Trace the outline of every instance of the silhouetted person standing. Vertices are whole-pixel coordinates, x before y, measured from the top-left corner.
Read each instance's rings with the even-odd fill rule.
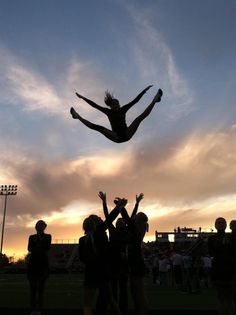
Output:
[[[43,220],[38,220],[35,226],[37,233],[29,236],[28,244],[29,258],[27,268],[27,275],[30,285],[30,304],[32,311],[31,315],[42,314],[40,313],[43,303],[43,298],[45,282],[49,275],[49,271],[48,252],[50,248],[51,242],[51,234],[45,234],[44,231],[47,225]]]
[[[129,232],[125,222],[122,218],[117,218],[116,225],[110,224],[109,229],[109,234],[110,248],[109,252],[111,268],[112,278],[111,277],[112,289],[113,295],[115,299],[119,304],[120,310],[122,315],[128,315],[128,290],[127,286],[128,282],[128,263],[127,250],[129,238]],[[108,218],[109,214],[106,198],[106,193],[102,192],[99,192],[99,196],[103,202],[103,209],[105,217]],[[132,213],[131,218],[135,216],[138,210],[139,204],[144,197],[142,193],[136,196],[136,201],[135,206]],[[116,205],[119,200],[115,198],[114,202]]]
[[[234,299],[234,314],[236,315],[236,220],[232,220],[230,223],[231,234],[230,232],[229,236],[231,241],[232,246],[233,260],[234,271],[233,269],[234,276],[233,274],[233,281]]]
[[[85,235],[79,239],[79,255],[81,260],[85,265],[84,290],[84,315],[92,315],[93,300],[97,291],[106,292],[106,299],[111,309],[112,314],[120,315],[120,312],[116,302],[113,298],[110,280],[111,280],[111,273],[109,261],[109,243],[106,231],[119,214],[122,208],[126,205],[127,201],[126,199],[120,199],[116,206],[104,221],[96,215],[91,215],[87,218],[88,222],[84,222],[83,227],[85,231]]]
[[[234,269],[233,262],[233,256],[232,243],[229,237],[225,232],[227,224],[225,218],[220,217],[215,220],[215,227],[218,233],[211,235],[208,239],[208,247],[210,256],[213,257],[211,274],[212,282],[216,290],[219,304],[219,308],[218,310],[220,315],[234,315],[233,290],[233,273]]]
[[[148,303],[146,297],[144,286],[145,266],[144,259],[142,253],[142,244],[145,234],[148,230],[148,219],[147,215],[142,212],[140,212],[133,216],[129,217],[127,211],[124,206],[121,212],[122,217],[127,225],[128,227],[129,240],[128,241],[128,259],[130,275],[130,286],[131,294],[133,299],[135,310],[135,315],[146,315],[148,312]]]

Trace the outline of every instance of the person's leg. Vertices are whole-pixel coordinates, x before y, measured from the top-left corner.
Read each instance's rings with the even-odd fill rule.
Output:
[[[217,293],[218,305],[218,311],[219,315],[228,315],[226,309],[225,310],[226,305],[225,304],[225,290],[224,286],[223,288],[219,286],[217,286],[216,289]]]
[[[38,298],[37,305],[38,303],[37,307],[40,311],[41,310],[43,306],[44,291],[45,283],[46,279],[44,278],[42,278],[38,280]]]
[[[135,119],[128,128],[127,133],[127,138],[130,139],[131,139],[133,135],[134,135],[138,128],[140,124],[151,112],[155,104],[156,103],[161,101],[162,94],[163,94],[162,90],[159,89],[156,95],[151,103],[144,111],[144,112]]]
[[[224,308],[226,312],[227,315],[234,315],[235,308],[234,303],[233,292],[233,287],[229,286],[231,287],[228,287],[224,290],[223,299]]]
[[[106,286],[102,284],[99,288],[98,293],[96,304],[96,309],[95,314],[98,315],[102,314],[106,315],[107,313],[108,305],[107,288]]]
[[[163,279],[162,284],[165,288],[167,285],[167,272],[163,272]]]
[[[219,315],[234,315],[234,311],[235,307],[234,308],[233,293],[233,287],[217,286],[216,287],[218,302],[218,309]]]
[[[29,279],[30,289],[30,304],[31,310],[36,310],[37,306],[37,301],[36,297],[37,293],[37,280],[35,279]]]
[[[234,274],[233,289],[233,301],[234,311],[234,315],[236,315],[236,283],[235,276]]]
[[[128,279],[127,275],[121,275],[119,281],[119,304],[120,310],[122,315],[127,315],[128,313],[128,292],[127,285]]]
[[[96,291],[96,288],[89,288],[85,287],[84,290],[84,304],[83,308],[84,312],[84,315],[92,315],[93,302]]]
[[[111,310],[111,314],[116,315],[121,315],[121,313],[117,303],[113,296],[112,288],[110,283],[108,283],[107,290],[107,296]]]
[[[191,270],[187,269],[186,274],[186,286],[187,292],[191,293],[192,291],[192,284],[190,271]]]
[[[148,305],[144,289],[143,277],[137,276],[133,276],[133,274],[130,278],[130,285],[131,293],[133,300],[136,312],[135,314],[140,315],[146,315],[148,312]]]
[[[113,296],[116,301],[118,301],[118,282],[119,282],[117,278],[119,276],[115,277],[111,280],[111,284]]]
[[[72,107],[70,111],[71,114],[74,119],[78,119],[85,125],[89,128],[93,130],[95,130],[101,133],[110,140],[114,142],[119,142],[119,139],[116,133],[102,126],[95,124],[94,124],[89,121],[85,119],[76,112],[73,107]]]
[[[155,284],[157,279],[156,272],[156,267],[153,267],[152,270],[152,283]]]
[[[180,266],[175,266],[175,276],[176,288],[177,290],[181,290],[182,288],[182,270]]]

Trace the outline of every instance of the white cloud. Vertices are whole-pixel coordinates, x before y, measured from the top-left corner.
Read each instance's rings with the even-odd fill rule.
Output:
[[[42,75],[38,73],[28,66],[27,66],[26,62],[23,62],[6,49],[0,46],[1,74],[2,74],[1,81],[1,85],[5,84],[4,85],[4,89],[5,93],[0,100],[3,104],[3,100],[8,102],[8,104],[17,104],[23,107],[21,109],[32,111],[38,110],[47,114],[56,113],[61,106],[62,106],[62,102],[59,97],[54,86],[47,81]]]
[[[49,81],[43,73],[36,70],[24,60],[22,60],[14,55],[2,45],[0,47],[0,69],[1,73],[0,86],[2,92],[0,96],[0,104],[17,105],[26,111],[36,111],[45,115],[56,115],[62,118],[67,118],[70,106],[80,103],[80,107],[83,112],[94,114],[90,107],[76,97],[75,92],[78,88],[80,93],[86,95],[88,90],[91,98],[96,97],[105,90],[102,78],[96,71],[97,71],[92,63],[80,61],[78,57],[74,57],[69,63],[68,69],[64,70],[62,65],[61,75],[52,82]]]
[[[48,82],[39,74],[33,72],[19,65],[14,65],[12,64],[7,70],[6,76],[10,83],[11,90],[14,94],[24,106],[25,109],[35,111],[35,110],[44,111],[48,113],[57,113],[62,105],[62,103],[53,86]]]
[[[171,212],[173,208],[183,209],[205,207],[202,201],[223,196],[231,196],[235,190],[235,179],[236,175],[235,160],[235,126],[224,132],[202,136],[191,136],[174,147],[168,146],[161,152],[151,138],[149,143],[142,144],[138,147],[131,147],[125,150],[105,150],[91,154],[80,156],[71,160],[61,161],[45,161],[39,157],[26,158],[23,153],[2,156],[1,173],[1,180],[4,185],[7,178],[10,184],[18,184],[20,190],[19,197],[21,201],[16,208],[17,214],[62,211],[70,202],[83,199],[93,204],[99,190],[105,190],[113,198],[120,195],[132,200],[137,193],[144,192],[145,196],[143,208],[150,212],[156,207],[158,215]]]
[[[164,89],[164,95],[163,100],[165,99],[167,104],[174,104],[169,106],[169,119],[176,120],[186,115],[195,110],[193,103],[193,91],[190,89],[186,80],[178,69],[173,54],[164,39],[161,33],[154,27],[150,21],[150,17],[154,16],[148,11],[148,16],[140,10],[131,6],[126,4],[125,6],[133,19],[136,27],[136,35],[130,42],[130,48],[133,52],[140,75],[145,81],[152,82],[159,88]]]
[[[99,190],[107,191],[107,198],[109,209],[113,207],[113,198],[117,196],[125,196],[129,201],[127,208],[130,214],[134,206],[136,194],[143,192],[145,197],[140,206],[140,211],[144,212],[149,216],[150,230],[148,237],[153,237],[155,229],[160,230],[169,230],[177,226],[210,227],[214,224],[214,219],[222,214],[228,221],[235,218],[236,197],[235,192],[236,165],[235,156],[235,133],[236,129],[234,125],[229,129],[213,134],[191,136],[178,144],[162,147],[162,152],[152,139],[147,143],[140,144],[123,151],[116,150],[112,151],[106,150],[78,157],[72,160],[47,162],[39,158],[37,160],[25,157],[23,153],[3,156],[0,171],[1,175],[0,183],[19,184],[17,197],[11,198],[7,221],[7,227],[12,231],[6,242],[9,246],[18,232],[12,229],[20,228],[26,235],[38,219],[43,218],[47,221],[56,238],[74,238],[78,235],[83,235],[81,224],[85,216],[91,213],[102,215],[101,203],[97,195]]]

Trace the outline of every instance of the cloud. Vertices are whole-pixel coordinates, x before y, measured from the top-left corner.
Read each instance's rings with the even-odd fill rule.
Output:
[[[114,206],[113,201],[114,197],[119,196],[128,198],[129,202],[127,208],[130,213],[134,206],[136,194],[143,192],[145,197],[140,206],[140,211],[144,211],[149,216],[150,224],[150,233],[146,236],[151,237],[156,229],[160,231],[173,229],[177,225],[208,228],[213,226],[215,218],[222,215],[228,220],[235,218],[236,202],[235,188],[236,176],[236,128],[234,125],[229,128],[214,134],[200,135],[196,134],[178,142],[170,142],[160,148],[153,138],[136,146],[131,145],[124,150],[103,150],[69,160],[61,161],[48,161],[27,157],[22,153],[18,155],[18,159],[14,159],[14,155],[3,155],[2,159],[0,184],[18,184],[18,195],[9,198],[7,216],[7,235],[6,244],[13,244],[12,238],[17,237],[17,229],[22,229],[23,236],[32,231],[34,223],[41,218],[46,219],[55,238],[74,238],[82,234],[81,222],[89,213],[96,213],[103,216],[101,202],[97,195],[99,191],[106,191],[109,209]]]
[[[101,74],[96,74],[95,66],[89,62],[82,62],[78,56],[72,58],[68,64],[68,68],[63,71],[63,66],[60,75],[54,75],[54,81],[52,82],[41,72],[33,65],[31,65],[13,54],[6,48],[0,44],[0,58],[1,62],[0,67],[1,74],[0,85],[1,89],[0,104],[17,105],[24,111],[36,111],[47,116],[55,115],[63,119],[68,116],[67,114],[70,106],[79,102],[83,112],[90,113],[91,108],[83,102],[78,100],[75,95],[75,91],[79,88],[79,92],[86,94],[88,90],[91,97],[95,97],[105,90]],[[90,115],[98,114],[95,112]]]
[[[2,47],[0,48],[1,70],[2,74],[1,83],[5,85],[5,89],[4,99],[10,103],[17,104],[23,104],[23,108],[26,110],[35,111],[33,110],[45,111],[48,113],[55,113],[62,103],[53,85],[48,82],[44,77],[26,65],[26,63],[21,61],[15,56],[6,49]]]
[[[48,214],[54,212],[60,211],[74,200],[88,200],[91,204],[97,199],[98,187],[102,189],[103,185],[106,180],[110,181],[116,177],[119,177],[123,170],[129,170],[129,164],[131,160],[127,159],[129,153],[120,153],[104,151],[98,155],[90,156],[81,156],[72,161],[46,162],[42,160],[33,160],[29,158],[18,156],[18,159],[14,159],[14,156],[7,155],[3,157],[3,162],[1,170],[1,178],[2,182],[7,178],[13,183],[18,185],[18,190],[17,201],[12,200],[15,210],[12,216],[19,215],[27,215],[36,216],[40,214]]]
[[[165,204],[182,203],[191,203],[220,195],[231,194],[235,192],[235,179],[236,175],[235,160],[235,150],[236,146],[235,139],[235,125],[223,132],[201,135],[196,134],[174,143],[170,143],[165,147],[160,148],[160,144],[157,146],[155,142],[149,143],[142,147],[142,150],[136,151],[136,155],[133,159],[136,170],[139,164],[143,166],[137,176],[141,178],[144,183],[148,183],[149,191],[149,195],[156,196]]]
[[[110,200],[116,196],[123,196],[132,201],[137,193],[144,192],[145,196],[143,207],[154,209],[163,207],[170,210],[195,206],[203,205],[203,201],[222,196],[230,196],[235,192],[236,164],[235,140],[236,129],[234,125],[223,133],[209,134],[204,137],[195,135],[175,145],[171,144],[160,150],[155,144],[153,139],[148,143],[142,144],[138,147],[130,147],[122,152],[117,150],[111,151],[106,150],[88,155],[80,156],[74,160],[45,162],[44,160],[32,160],[23,156],[16,160],[8,155],[3,157],[3,162],[1,170],[1,182],[5,185],[5,180],[9,177],[9,182],[20,185],[17,197],[12,203],[14,211],[11,215],[30,215],[34,217],[40,215],[48,215],[52,213],[61,212],[73,202],[77,201],[90,203],[98,210],[100,203],[97,196],[99,189],[107,192]]]
[[[136,65],[139,70],[140,75],[145,81],[152,82],[164,90],[164,96],[167,102],[167,103],[175,105],[169,105],[168,116],[170,120],[177,120],[182,117],[197,109],[193,105],[193,92],[188,85],[188,83],[179,70],[172,52],[161,33],[161,32],[152,25],[151,20],[153,13],[140,10],[126,3],[125,7],[129,13],[134,22],[136,33],[130,41],[129,49],[133,52],[135,62],[136,60]]]

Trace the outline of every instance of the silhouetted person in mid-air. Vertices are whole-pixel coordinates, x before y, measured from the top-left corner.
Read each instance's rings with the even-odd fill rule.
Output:
[[[85,101],[90,105],[95,108],[107,115],[111,125],[111,130],[104,127],[100,125],[94,124],[80,116],[72,106],[70,112],[74,119],[78,119],[84,124],[91,129],[95,130],[101,133],[106,137],[112,141],[118,143],[129,141],[133,136],[138,128],[140,124],[151,112],[156,102],[160,102],[162,97],[163,93],[161,89],[159,89],[156,95],[153,99],[149,106],[145,109],[143,113],[136,118],[128,127],[126,121],[126,114],[129,109],[138,102],[141,98],[152,85],[151,85],[146,88],[132,101],[124,106],[120,106],[118,99],[115,99],[112,94],[106,91],[104,101],[106,105],[110,107],[110,109],[99,105],[77,93],[76,94],[77,96]]]
[[[48,278],[49,272],[48,252],[50,248],[51,242],[51,234],[45,234],[44,231],[47,225],[43,220],[38,220],[35,226],[37,233],[29,236],[28,244],[29,258],[27,268],[27,275],[30,285],[30,304],[32,311],[31,315],[41,315],[40,311],[42,307],[43,301],[44,287],[46,279]]]

